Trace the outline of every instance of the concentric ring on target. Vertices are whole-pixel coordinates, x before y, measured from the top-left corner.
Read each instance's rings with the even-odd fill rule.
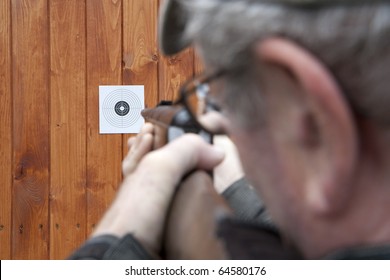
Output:
[[[115,108],[114,109],[116,113],[120,116],[124,116],[128,114],[130,110],[130,107],[128,103],[124,101],[120,101],[115,104]]]
[[[129,90],[125,89],[118,89],[109,93],[104,100],[102,109],[104,118],[114,127],[123,128],[129,127],[135,124],[141,117],[141,110],[143,109],[141,101],[135,93]]]

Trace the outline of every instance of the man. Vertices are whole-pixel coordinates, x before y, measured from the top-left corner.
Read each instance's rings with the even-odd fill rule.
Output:
[[[246,175],[263,200],[284,241],[296,248],[304,258],[363,258],[390,259],[390,223],[388,216],[390,205],[390,88],[387,76],[390,71],[390,1],[346,0],[166,0],[163,5],[160,26],[160,41],[162,49],[168,55],[175,54],[192,43],[203,59],[210,75],[205,79],[210,85],[209,99],[219,108],[225,121],[224,130],[235,140]],[[193,135],[187,135],[143,157],[126,178],[116,200],[96,231],[95,236],[106,234],[120,237],[132,232],[133,243],[150,254],[156,254],[160,248],[165,216],[176,185],[187,172],[194,169],[211,170],[223,159],[223,153]],[[145,136],[144,141],[150,141],[151,136]]]

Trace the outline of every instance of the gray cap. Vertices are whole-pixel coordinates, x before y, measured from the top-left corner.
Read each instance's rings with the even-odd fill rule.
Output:
[[[180,5],[180,0],[165,0],[161,6],[159,20],[159,42],[162,52],[167,55],[172,55],[178,53],[192,43],[188,40],[186,40],[182,37],[186,24],[186,16]],[[375,2],[390,2],[390,0],[240,0],[242,1],[261,2],[271,4],[279,4],[296,6],[311,7],[322,6],[334,4],[340,4],[344,5],[364,3],[367,4],[371,4]],[[239,1],[237,0],[219,0],[223,2]]]

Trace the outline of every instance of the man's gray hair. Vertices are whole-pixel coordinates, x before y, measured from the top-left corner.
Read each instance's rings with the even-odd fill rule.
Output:
[[[390,124],[390,4],[358,5],[351,6],[345,5],[329,6],[318,9],[310,8],[304,8],[247,0],[232,0],[228,1],[214,0],[180,0],[189,15],[185,35],[199,44],[206,62],[218,68],[226,68],[249,67],[253,66],[251,55],[251,47],[255,41],[273,35],[290,38],[310,51],[320,59],[331,71],[346,94],[346,97],[356,113],[373,119],[382,124]],[[237,98],[241,94],[241,99],[249,98],[242,93],[236,94]]]

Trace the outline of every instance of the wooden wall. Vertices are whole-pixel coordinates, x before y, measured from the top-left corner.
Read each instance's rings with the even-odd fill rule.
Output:
[[[192,50],[188,50],[175,57],[165,58],[159,52],[156,40],[159,0],[1,0],[0,5],[0,220],[0,259],[63,259],[87,238],[113,198],[121,180],[121,161],[125,153],[128,135],[99,135],[98,100],[98,85],[145,84],[145,102],[147,107],[155,106],[160,99],[170,100],[174,98],[181,83],[201,67]]]

